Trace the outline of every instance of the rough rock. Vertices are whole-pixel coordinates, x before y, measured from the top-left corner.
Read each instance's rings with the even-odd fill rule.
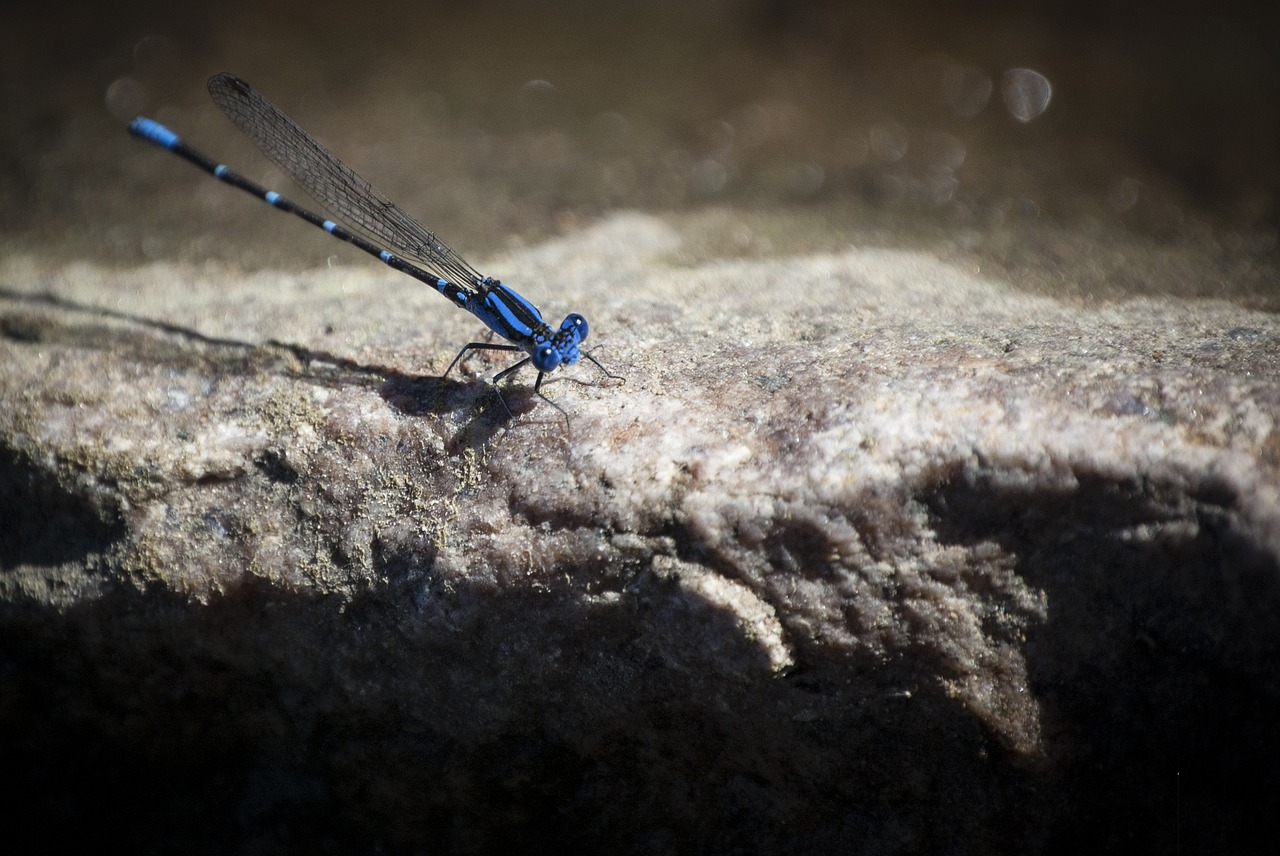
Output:
[[[1094,303],[1035,294],[924,252],[864,248],[795,258],[682,260],[680,235],[662,220],[629,214],[486,264],[555,316],[581,310],[591,321],[591,351],[621,382],[586,362],[548,377],[543,390],[561,411],[532,395],[530,372],[505,389],[509,416],[486,382],[503,360],[476,355],[450,378],[440,373],[480,326],[429,291],[371,264],[257,273],[170,263],[114,271],[83,265],[50,270],[10,257],[0,273],[0,616],[2,752],[24,829],[48,843],[76,822],[144,850],[476,853],[512,847],[582,852],[1175,852],[1237,852],[1279,817],[1280,509],[1280,322],[1225,301],[1147,297]]]

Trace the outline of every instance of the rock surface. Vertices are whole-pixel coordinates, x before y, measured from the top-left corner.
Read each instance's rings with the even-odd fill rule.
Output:
[[[257,273],[170,263],[112,271],[82,264],[47,270],[15,255],[0,269],[0,631],[3,750],[20,811],[46,844],[74,820],[141,848],[191,851],[486,852],[509,846],[590,852],[1020,852],[1230,852],[1274,827],[1280,800],[1280,622],[1280,322],[1224,301],[1147,298],[1094,303],[1036,295],[923,252],[865,248],[788,258],[682,260],[681,233],[659,218],[624,214],[486,264],[553,315],[580,310],[592,321],[591,352],[624,383],[585,363],[549,377],[543,389],[563,413],[532,396],[530,372],[505,390],[511,418],[484,381],[507,363],[477,355],[447,379],[438,375],[480,325],[430,292],[373,264]]]

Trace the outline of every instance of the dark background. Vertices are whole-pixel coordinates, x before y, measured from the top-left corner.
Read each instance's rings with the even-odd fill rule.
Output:
[[[1019,283],[1108,295],[1158,291],[1232,296],[1269,306],[1276,254],[1280,70],[1275,7],[1241,0],[1210,4],[1073,2],[856,4],[781,0],[421,3],[376,0],[369,3],[284,2],[8,4],[0,16],[0,226],[5,248],[52,262],[70,258],[117,264],[180,256],[250,265],[316,265],[327,254],[294,223],[260,210],[126,136],[123,124],[140,111],[169,123],[194,145],[270,184],[288,185],[220,115],[203,90],[208,75],[226,69],[248,80],[391,197],[471,254],[551,235],[611,209],[637,207],[674,216],[726,205],[751,231],[700,234],[711,254],[793,252],[886,241],[970,252]],[[1092,269],[1079,258],[1118,242],[1196,252],[1224,269],[1150,278]],[[1003,72],[1033,68],[1053,85],[1048,110],[1029,123],[1015,121],[1000,94]],[[990,98],[958,109],[947,80],[992,87]]]

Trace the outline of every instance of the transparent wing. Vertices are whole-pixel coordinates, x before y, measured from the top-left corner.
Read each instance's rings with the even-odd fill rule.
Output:
[[[357,229],[374,241],[428,266],[429,271],[458,285],[473,286],[482,276],[454,250],[432,232],[402,210],[332,154],[264,97],[239,78],[226,72],[211,77],[208,86],[212,98],[234,123],[278,166],[329,212],[349,227]]]

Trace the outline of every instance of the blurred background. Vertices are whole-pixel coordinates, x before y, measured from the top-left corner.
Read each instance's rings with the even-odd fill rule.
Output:
[[[680,225],[689,258],[801,253],[870,245],[919,246],[1035,291],[1088,298],[1157,293],[1227,297],[1259,307],[1276,308],[1280,173],[1280,6],[1251,2],[939,2],[850,3],[833,0],[489,0],[477,3],[394,0],[224,0],[218,3],[39,3],[11,0],[0,15],[0,254],[54,267],[74,260],[121,266],[166,259],[258,266],[311,267],[343,254],[299,225],[125,134],[126,121],[141,112],[167,123],[193,145],[265,185],[304,199],[224,118],[204,90],[208,75],[226,69],[246,79],[366,178],[473,260],[571,230],[613,210],[639,208]]]

